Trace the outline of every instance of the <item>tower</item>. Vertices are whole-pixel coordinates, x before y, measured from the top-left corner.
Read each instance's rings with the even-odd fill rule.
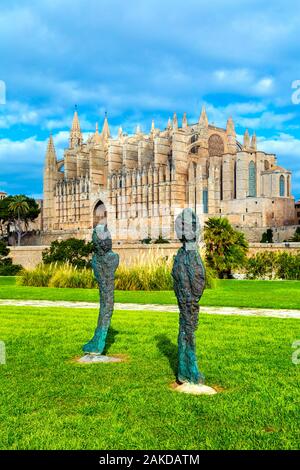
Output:
[[[245,150],[249,149],[250,145],[250,137],[248,129],[245,132],[244,137],[243,146]]]
[[[203,106],[199,120],[198,126],[199,132],[199,136],[200,148],[201,156],[207,156],[208,154],[208,148],[209,128],[209,124],[205,106]]]
[[[57,181],[57,161],[55,148],[52,135],[51,133],[48,143],[46,154],[44,173],[44,204],[43,208],[44,228],[46,230],[51,230],[55,214],[55,188]]]
[[[77,109],[77,106],[75,109],[70,135],[70,139],[69,144],[70,142],[70,148],[75,148],[83,144],[83,140],[80,125]]]
[[[106,143],[111,136],[111,135],[110,131],[107,117],[107,113],[105,113],[105,117],[102,132],[102,137]]]
[[[255,151],[257,150],[257,139],[255,131],[254,133],[251,140],[251,149]]]
[[[230,117],[227,122],[226,132],[227,134],[227,139],[228,149],[229,153],[233,154],[236,153],[236,135],[234,123],[232,118]]]

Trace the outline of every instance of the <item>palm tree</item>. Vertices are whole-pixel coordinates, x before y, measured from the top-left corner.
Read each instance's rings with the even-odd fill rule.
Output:
[[[217,273],[220,278],[230,277],[232,269],[243,266],[245,262],[248,249],[248,244],[245,238],[244,234],[234,229],[227,218],[215,217],[210,219],[205,223],[204,234],[204,239],[206,246],[206,259],[209,266]]]
[[[30,210],[27,199],[26,197],[22,195],[18,195],[13,197],[8,207],[9,211],[11,211],[11,212],[14,217],[14,223],[18,238],[18,246],[22,245],[21,244],[22,232],[22,222]]]

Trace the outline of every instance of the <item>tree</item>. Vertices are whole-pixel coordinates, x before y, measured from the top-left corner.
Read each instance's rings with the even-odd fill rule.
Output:
[[[219,218],[211,218],[206,222],[204,232],[204,239],[206,246],[206,256],[207,264],[217,273],[219,278],[229,278],[233,269],[241,267],[245,264],[247,251],[248,251],[248,244],[243,233],[236,230],[232,227],[227,218]]]
[[[3,231],[3,226],[5,226],[8,232],[11,226],[12,226],[17,234],[18,240],[18,246],[20,246],[22,237],[24,237],[28,231],[29,223],[33,221],[37,218],[40,213],[40,209],[36,201],[32,198],[27,197],[24,195],[19,195],[15,196],[9,196],[0,201],[0,223],[2,227],[2,233]]]
[[[268,229],[267,231],[263,233],[261,241],[261,243],[273,243],[273,231],[272,229]]]
[[[56,241],[52,242],[50,248],[44,251],[42,256],[44,264],[59,263],[69,263],[74,266],[81,268],[88,267],[90,263],[89,259],[91,254],[93,250],[93,243],[91,242],[87,243],[83,240],[73,238],[69,238],[71,239],[60,241]]]

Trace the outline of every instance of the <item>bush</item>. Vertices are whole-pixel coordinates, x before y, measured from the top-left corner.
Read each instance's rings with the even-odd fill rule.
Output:
[[[266,252],[257,254],[248,260],[246,270],[247,279],[272,279],[295,280],[300,280],[300,252],[295,255],[284,252],[278,253],[270,252],[266,251]]]
[[[44,264],[61,263],[67,263],[78,268],[84,268],[90,266],[90,257],[92,253],[93,249],[93,243],[91,242],[88,243],[83,240],[73,238],[69,238],[71,239],[60,241],[56,241],[52,242],[50,248],[44,251],[42,256]]]
[[[150,290],[173,290],[173,280],[171,274],[174,259],[165,257],[158,257],[158,253],[153,253],[146,257],[142,257],[137,261],[135,265],[129,267],[122,265],[117,269],[115,280],[115,288],[118,290],[139,290],[143,291]],[[33,270],[29,271],[22,271],[20,279],[17,281],[19,285],[27,286],[69,288],[97,288],[97,283],[90,268],[79,269],[69,264],[62,264],[54,263],[49,265],[42,264]],[[215,287],[214,275],[209,267],[206,271],[206,287],[211,288]]]
[[[173,282],[171,274],[172,266],[172,261],[167,258],[159,258],[147,263],[138,262],[134,265],[129,267],[122,265],[119,267],[116,273],[115,287],[119,290],[171,290],[173,287]]]
[[[82,288],[89,289],[97,287],[97,283],[93,273],[90,268],[78,269],[75,267],[68,265],[62,265],[64,266],[59,266],[52,276],[49,282],[49,287],[64,288]]]
[[[272,229],[268,229],[267,231],[263,233],[261,241],[261,243],[273,243],[273,231]]]
[[[296,256],[288,253],[284,252],[278,255],[277,262],[277,270],[276,274],[278,278],[288,280],[300,280],[300,251]]]
[[[22,266],[20,265],[13,265],[11,260],[7,260],[8,262],[4,264],[0,264],[0,276],[15,276],[19,274],[22,270]]]
[[[277,253],[267,251],[261,252],[263,253],[258,253],[254,256],[248,259],[246,269],[246,274],[248,279],[273,279],[276,277],[277,261]]]
[[[18,265],[13,265],[12,260],[13,259],[6,257],[9,255],[10,251],[9,249],[4,241],[0,240],[0,276],[14,276],[18,274],[22,269],[22,266]]]
[[[154,244],[168,244],[170,243],[169,240],[165,239],[160,235],[158,239],[154,241]]]
[[[35,269],[31,270],[24,270],[20,273],[20,277],[17,281],[18,284],[23,286],[42,287],[48,287],[51,279],[54,274],[58,269],[58,264],[53,263],[49,265],[42,264],[38,265]]]
[[[298,227],[295,232],[294,236],[292,237],[290,241],[295,242],[300,242],[300,227]]]

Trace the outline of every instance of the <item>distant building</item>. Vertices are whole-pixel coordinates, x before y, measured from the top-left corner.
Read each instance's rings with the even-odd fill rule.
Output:
[[[54,237],[75,235],[89,238],[91,228],[100,221],[107,221],[115,239],[125,241],[137,241],[148,238],[155,240],[159,237],[175,240],[174,221],[179,211],[186,207],[191,207],[197,212],[203,224],[210,217],[226,216],[233,225],[244,231],[250,241],[260,241],[263,232],[268,228],[278,228],[283,238],[288,227],[296,224],[294,199],[291,193],[291,172],[277,165],[277,156],[258,150],[256,135],[250,136],[246,130],[242,144],[237,140],[234,123],[229,117],[225,130],[210,124],[204,107],[198,122],[190,125],[185,113],[180,127],[176,113],[163,130],[157,129],[153,123],[150,134],[144,134],[138,126],[135,135],[127,136],[120,127],[117,138],[112,138],[106,116],[101,134],[98,129],[84,143],[77,111],[74,116],[68,147],[65,151],[63,159],[57,160],[53,139],[50,137],[46,155],[44,178],[43,230]]]
[[[0,200],[2,200],[7,197],[7,193],[5,192],[0,191]]]

